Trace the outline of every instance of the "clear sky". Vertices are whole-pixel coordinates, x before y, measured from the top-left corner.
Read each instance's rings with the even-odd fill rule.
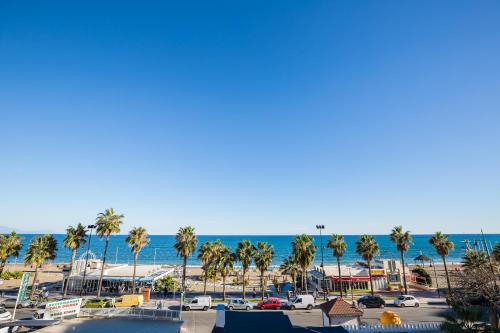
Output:
[[[200,1],[0,1],[0,225],[19,229],[62,231],[70,224],[92,222],[97,213],[111,206],[126,216],[123,231],[142,224],[152,233],[172,234],[182,225],[193,225],[200,234],[278,234],[313,233],[315,224],[326,224],[327,232],[384,234],[400,223],[415,233],[446,232],[500,232],[500,1],[493,1]]]

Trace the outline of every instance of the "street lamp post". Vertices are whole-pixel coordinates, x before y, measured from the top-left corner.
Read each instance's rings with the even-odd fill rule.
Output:
[[[325,300],[326,298],[326,292],[323,290],[326,289],[322,286],[325,284],[325,278],[324,259],[324,253],[322,237],[322,230],[326,227],[323,225],[316,225],[316,229],[318,229],[320,234],[320,238],[321,254],[321,264],[323,279],[322,277],[322,282],[320,285],[323,291],[324,297]]]
[[[440,292],[439,287],[437,274],[435,264],[433,259],[431,259],[432,267],[433,265],[434,274],[436,282],[436,288],[438,296],[439,299],[440,297]]]
[[[84,273],[82,281],[82,285],[81,294],[83,293],[83,290],[85,286],[86,272],[87,270],[88,258],[90,250],[91,241],[92,235],[92,230],[96,228],[96,225],[88,225],[87,227],[90,231],[89,238],[88,247],[86,255],[85,265],[84,269]]]

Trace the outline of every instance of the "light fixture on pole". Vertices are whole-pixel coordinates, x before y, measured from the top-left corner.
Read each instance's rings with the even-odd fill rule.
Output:
[[[322,282],[320,285],[323,291],[324,297],[325,300],[326,298],[326,294],[324,286],[325,284],[325,278],[324,259],[324,253],[322,237],[322,230],[324,230],[325,226],[323,225],[316,225],[316,229],[318,229],[320,234],[320,238],[321,254],[321,263],[322,273],[323,277]]]
[[[87,267],[89,254],[90,250],[92,234],[92,230],[96,228],[96,225],[88,225],[87,227],[90,231],[89,238],[88,247],[86,255],[85,265],[84,269],[84,273],[82,281],[81,293],[83,293],[83,291],[85,287],[85,283]]]

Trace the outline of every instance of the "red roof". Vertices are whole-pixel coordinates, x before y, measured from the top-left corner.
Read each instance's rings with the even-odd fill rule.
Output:
[[[320,307],[324,313],[326,313],[329,317],[336,316],[363,316],[363,311],[355,307],[351,304],[339,297],[339,298],[334,299],[321,304]]]

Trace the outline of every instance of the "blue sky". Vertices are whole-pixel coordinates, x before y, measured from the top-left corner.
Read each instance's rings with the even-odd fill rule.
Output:
[[[111,206],[126,216],[123,230],[140,225],[157,234],[173,234],[180,225],[193,225],[200,234],[290,234],[315,231],[314,224],[326,224],[327,232],[384,234],[400,223],[415,233],[446,232],[500,232],[500,1],[135,1],[61,1],[37,2],[1,1],[0,12],[0,225],[26,230],[62,231],[70,224],[91,222],[99,212]]]

